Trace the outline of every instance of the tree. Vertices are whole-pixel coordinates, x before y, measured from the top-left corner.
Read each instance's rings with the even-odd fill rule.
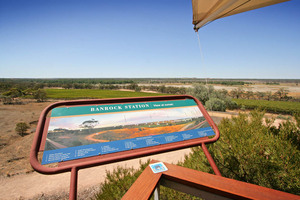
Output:
[[[268,101],[270,101],[272,97],[272,93],[273,92],[269,91],[265,93],[265,96]]]
[[[12,98],[9,96],[5,96],[1,95],[1,99],[4,105],[13,104],[13,98]]]
[[[209,100],[209,92],[207,88],[203,85],[199,84],[195,84],[193,88],[191,88],[188,90],[188,94],[189,94],[195,97],[204,105],[205,105],[205,102]]]
[[[72,88],[72,84],[70,83],[66,83],[68,84],[64,84],[61,86],[65,89],[69,89]]]
[[[42,102],[46,100],[47,96],[47,94],[45,90],[40,89],[36,90],[33,94],[33,96],[37,101],[38,102]]]
[[[165,85],[161,85],[160,87],[159,85],[158,91],[161,93],[165,93],[166,91],[166,86]]]
[[[28,124],[24,122],[20,122],[16,124],[16,128],[15,129],[18,134],[23,137],[28,129],[30,128]]]
[[[256,95],[259,100],[263,100],[266,94],[263,92],[258,92],[260,91],[256,92]]]
[[[236,90],[236,97],[237,99],[242,97],[244,94],[244,88],[242,87],[238,87]]]
[[[253,98],[254,94],[254,92],[252,91],[246,91],[244,94],[247,99]]]
[[[220,111],[224,111],[227,109],[225,108],[233,109],[237,107],[237,105],[235,102],[231,101],[231,99],[225,95],[225,92],[215,90],[213,86],[209,85],[210,86],[205,86],[200,84],[196,84],[193,88],[189,88],[187,92],[191,95],[197,98],[202,104],[206,106],[206,108],[210,110]]]
[[[230,91],[229,94],[232,98],[238,98],[237,89],[234,89]]]
[[[228,94],[228,91],[225,89],[220,90],[218,91],[225,96],[229,95]]]
[[[11,88],[10,90],[2,94],[5,96],[10,96],[12,98],[20,97],[24,95],[23,94],[21,90],[17,88]]]
[[[127,88],[127,89],[134,90],[138,87],[138,84],[136,83],[132,83],[128,85]]]
[[[141,91],[141,87],[136,87],[135,90],[135,92],[140,92]]]
[[[226,109],[226,104],[223,100],[216,98],[210,98],[207,102],[206,100],[205,106],[208,110],[217,111],[223,111],[223,113]]]
[[[288,92],[290,91],[284,88],[280,88],[275,94],[278,98],[280,100],[286,99],[287,97]]]

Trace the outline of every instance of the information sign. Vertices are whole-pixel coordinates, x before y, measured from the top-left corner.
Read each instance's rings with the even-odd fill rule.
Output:
[[[187,99],[142,102],[130,103],[117,103],[93,105],[84,105],[63,107],[59,107],[52,109],[47,133],[42,161],[43,165],[56,162],[66,161],[95,156],[132,150],[177,142],[211,136],[215,136],[215,132],[211,127],[206,118],[200,110],[198,105],[194,99],[185,98]]]

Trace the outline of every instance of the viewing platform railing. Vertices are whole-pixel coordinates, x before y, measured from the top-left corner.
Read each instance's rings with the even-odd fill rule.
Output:
[[[215,175],[178,166],[172,164],[164,163],[168,170],[160,173],[154,173],[149,166],[147,167],[123,197],[122,200],[145,200],[150,199],[153,194],[155,200],[159,200],[159,187],[163,186],[198,197],[205,199],[223,200],[227,199],[250,200],[248,199],[265,200],[299,200],[300,196],[295,195],[264,187]],[[152,160],[151,163],[155,163],[159,161]]]

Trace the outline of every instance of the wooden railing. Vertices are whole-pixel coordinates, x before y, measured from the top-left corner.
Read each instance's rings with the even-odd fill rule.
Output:
[[[189,194],[205,199],[240,199],[275,200],[299,200],[300,196],[295,195],[268,188],[231,179],[215,175],[178,166],[172,164],[164,163],[169,170],[159,173],[154,174],[149,166],[148,166],[123,197],[122,200],[145,200],[150,198],[153,194],[155,190],[158,191],[160,185],[167,187]],[[159,199],[159,195],[157,191],[154,199]],[[157,163],[154,159],[151,163]]]

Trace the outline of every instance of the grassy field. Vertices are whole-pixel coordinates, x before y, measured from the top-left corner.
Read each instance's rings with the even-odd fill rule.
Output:
[[[154,96],[158,96],[167,95],[165,94],[153,93],[137,92],[125,91],[107,90],[87,89],[45,89],[48,98],[53,99],[95,99],[112,98],[133,97]]]
[[[300,102],[294,102],[280,101],[276,101],[258,100],[238,99],[233,99],[238,105],[240,107],[244,106],[244,108],[249,109],[253,109],[257,108],[262,109],[268,112],[277,113],[289,114],[300,113]]]

